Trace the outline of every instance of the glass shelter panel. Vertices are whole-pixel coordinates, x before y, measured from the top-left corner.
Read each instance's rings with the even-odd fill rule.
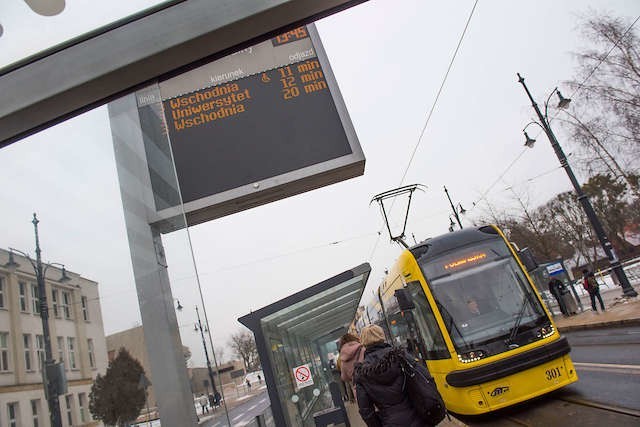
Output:
[[[363,264],[240,318],[239,321],[251,329],[254,333],[268,387],[274,420],[277,425],[300,426],[314,426],[317,419],[330,415],[346,418],[337,363],[337,341],[347,330],[354,318],[370,271],[369,264]]]

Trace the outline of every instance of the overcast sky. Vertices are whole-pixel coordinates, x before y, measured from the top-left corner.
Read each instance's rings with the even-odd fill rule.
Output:
[[[414,197],[407,232],[419,241],[448,231],[450,209],[442,188],[446,184],[454,201],[470,210],[474,201],[479,203],[462,221],[467,224],[487,210],[482,195],[497,206],[512,204],[509,186],[531,198],[534,206],[571,187],[547,140],[541,134],[534,149],[524,151],[521,128],[535,116],[515,74],[521,72],[540,104],[554,88],[573,77],[577,66],[572,53],[587,45],[578,28],[581,17],[593,11],[605,11],[632,22],[640,13],[640,2],[633,0],[602,1],[591,0],[518,2],[501,0],[479,2],[443,91],[419,145],[419,137],[474,2],[429,2],[422,0],[373,0],[318,22],[319,31],[366,158],[366,171],[361,177],[193,227],[190,231],[197,266],[216,346],[226,343],[230,334],[242,328],[236,318],[366,261],[374,267],[364,296],[369,297],[401,250],[389,242],[378,208],[369,204],[373,195],[404,184],[421,183],[428,188]],[[44,261],[64,262],[69,269],[99,283],[106,334],[133,327],[140,319],[124,223],[106,106],[102,107],[0,150],[2,224],[0,247],[14,247],[33,253],[32,212],[38,212]],[[153,3],[148,1],[118,2],[68,1],[64,13],[47,18],[32,14],[20,0],[0,4],[0,66]],[[198,337],[193,331],[194,306],[199,303],[193,261],[184,230],[164,237],[174,297],[186,308],[178,316],[184,343],[190,347],[197,365],[205,359]],[[560,142],[570,154],[572,144],[558,128]],[[404,215],[398,202],[395,216]],[[581,102],[579,93],[572,101]]]

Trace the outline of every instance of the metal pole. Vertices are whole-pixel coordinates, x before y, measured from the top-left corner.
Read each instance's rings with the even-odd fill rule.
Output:
[[[519,81],[524,88],[528,96],[546,134],[559,160],[561,165],[565,170],[572,184],[577,195],[577,199],[581,204],[590,223],[596,234],[601,245],[609,260],[612,269],[623,289],[623,294],[627,296],[634,297],[638,295],[631,285],[624,271],[611,243],[607,237],[604,229],[592,206],[588,197],[582,190],[580,185],[575,176],[562,149],[549,124],[541,112],[524,81],[525,79],[517,72]]]
[[[450,197],[447,189],[446,186],[444,186],[444,190],[446,194],[451,207],[455,217],[457,221],[460,228],[461,229],[463,229],[463,227],[457,211],[454,206]]]
[[[34,226],[35,233],[36,253],[36,264],[35,266],[39,297],[40,315],[42,323],[45,355],[45,364],[44,368],[46,373],[48,367],[54,365],[52,353],[49,323],[48,307],[46,294],[44,273],[41,258],[41,250],[39,245],[38,226],[39,222],[34,212],[32,222]],[[48,405],[50,414],[50,418],[52,427],[62,427],[59,401],[57,391],[52,388],[52,384],[48,374],[44,376],[48,379],[44,385],[46,393],[48,397]]]
[[[201,336],[206,359],[208,372],[214,395],[214,397],[217,396],[218,392],[215,385],[214,376],[209,357],[203,330],[197,306],[196,307],[197,319],[198,323],[197,323]]]

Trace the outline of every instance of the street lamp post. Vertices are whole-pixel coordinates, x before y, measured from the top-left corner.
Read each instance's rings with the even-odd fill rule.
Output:
[[[452,201],[446,186],[444,186],[444,191],[450,204],[454,216],[461,230],[462,229],[463,229],[462,223],[457,210]],[[466,211],[462,206],[460,202],[459,205],[459,209],[461,214],[464,214]],[[452,231],[453,223],[451,223],[450,227],[450,231]]]
[[[204,331],[199,314],[198,308],[196,305],[197,322],[195,326],[195,330],[200,332],[206,360],[207,364],[208,374],[212,385],[212,389],[214,396],[214,402],[217,404],[220,400],[220,394],[218,393],[214,379],[214,375],[213,371],[209,357],[205,339]]]
[[[521,75],[517,72],[519,84],[521,83],[532,104],[532,105],[541,123],[533,122],[542,127],[548,138],[561,165],[565,170],[572,184],[577,195],[577,198],[597,236],[600,243],[609,260],[612,270],[622,287],[624,295],[633,297],[637,296],[637,292],[632,287],[613,248],[611,243],[607,237],[604,229],[592,206],[588,197],[583,191],[573,172],[563,151],[549,124],[547,112],[548,101],[554,93],[558,93],[560,100],[558,107],[563,108],[570,102],[570,99],[564,98],[556,88],[551,94],[545,104],[545,115],[543,116],[537,104],[533,98]],[[526,140],[525,146],[532,147],[535,140],[529,137],[525,131]]]
[[[38,224],[39,222],[34,212],[32,222],[34,226],[35,236],[35,245],[36,258],[35,262],[31,259],[29,255],[21,251],[11,248],[9,249],[24,256],[30,263],[35,271],[38,291],[40,315],[42,324],[45,356],[43,369],[45,373],[43,377],[43,384],[47,398],[50,415],[51,427],[62,427],[62,422],[58,394],[58,388],[56,385],[60,380],[59,378],[53,379],[53,368],[56,364],[52,356],[52,352],[49,322],[49,310],[47,300],[45,284],[45,276],[47,268],[51,265],[58,265],[62,266],[62,277],[61,281],[69,280],[63,264],[55,263],[48,263],[43,267],[41,256],[41,250],[39,245]]]

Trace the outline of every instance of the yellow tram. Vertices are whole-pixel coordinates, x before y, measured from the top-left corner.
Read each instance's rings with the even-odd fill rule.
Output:
[[[378,290],[376,307],[367,308],[367,314],[384,327],[395,344],[404,346],[425,361],[449,410],[455,413],[471,415],[497,410],[541,395],[575,382],[578,378],[569,354],[570,348],[566,338],[561,337],[524,267],[500,230],[493,225],[466,229],[429,239],[403,251]]]

